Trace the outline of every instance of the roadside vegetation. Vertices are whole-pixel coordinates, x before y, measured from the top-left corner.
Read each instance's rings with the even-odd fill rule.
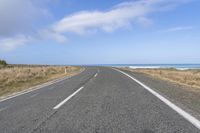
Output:
[[[127,68],[128,70],[139,73],[143,73],[153,77],[156,78],[160,79],[165,80],[179,84],[184,85],[195,88],[199,88],[200,90],[200,70],[197,69],[193,70],[179,70],[171,68],[172,69],[131,69]]]
[[[3,67],[7,66],[7,62],[4,60],[0,60],[0,67]]]
[[[7,65],[7,62],[6,65],[2,65],[5,67],[0,67],[0,96],[7,95],[16,92],[26,89],[30,88],[29,87],[37,85],[54,79],[63,77],[68,75],[72,75],[80,71],[81,68],[79,67],[75,67],[67,66],[69,67],[61,66],[48,66],[28,65]]]

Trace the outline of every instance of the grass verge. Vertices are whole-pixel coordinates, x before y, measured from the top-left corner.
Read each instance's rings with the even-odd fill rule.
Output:
[[[193,85],[186,85],[186,83],[182,83],[178,82],[180,79],[178,81],[174,81],[171,79],[166,79],[158,77],[157,74],[153,76],[152,77],[152,72],[154,72],[154,70],[150,70],[150,73],[148,70],[148,75],[146,71],[144,72],[145,69],[138,69],[136,70],[127,68],[126,70],[131,71],[134,77],[146,85],[150,87],[163,96],[175,104],[191,114],[197,118],[200,119],[200,100],[199,102],[200,96],[200,89],[197,87],[190,87]],[[190,73],[189,75],[194,72],[200,70],[188,70],[183,71],[170,69],[166,70],[161,69],[166,72],[176,71],[175,72],[175,74],[178,75],[179,73],[184,74],[186,76],[188,72]],[[160,69],[156,69],[156,73],[158,70],[162,70]],[[190,79],[193,80],[194,76]],[[178,73],[178,74],[176,73],[177,71]],[[161,76],[163,74],[162,72]],[[196,72],[195,76],[197,74]],[[174,75],[169,75],[172,76]]]
[[[200,70],[190,69],[192,70],[179,70],[171,68],[172,69],[137,69],[123,68],[125,69],[133,72],[146,74],[150,76],[155,78],[164,80],[172,82],[180,85],[184,85],[190,87],[192,87],[194,89],[200,89]]]
[[[0,69],[0,96],[4,96],[7,95],[20,91],[27,89],[30,87],[44,83],[54,79],[61,78],[65,76],[69,76],[73,74],[77,73],[82,69],[79,67],[75,67],[67,66],[69,67],[59,66],[22,66],[24,65],[20,66],[14,65],[13,66],[5,67]]]

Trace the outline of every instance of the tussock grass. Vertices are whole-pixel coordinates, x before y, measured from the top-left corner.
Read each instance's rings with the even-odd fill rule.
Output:
[[[143,73],[154,77],[160,79],[166,80],[177,83],[179,84],[188,86],[198,88],[200,89],[200,70],[196,69],[198,70],[177,70],[172,68],[170,69],[128,69],[134,72]]]
[[[65,67],[61,66],[28,66],[19,65],[21,66],[13,65],[15,66],[3,67],[5,68],[0,68],[0,96],[6,95],[19,91],[26,89],[32,86],[36,85],[52,80],[52,79],[64,77],[64,76],[73,74],[81,70],[80,69],[79,67],[67,67],[67,73],[65,73]]]

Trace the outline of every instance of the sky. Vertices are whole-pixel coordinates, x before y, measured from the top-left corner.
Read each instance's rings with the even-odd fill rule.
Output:
[[[108,0],[34,0],[0,0],[0,59],[5,59],[8,63],[17,64],[58,64],[62,65],[67,64],[73,65],[90,64],[165,64],[194,63],[200,63],[200,1],[198,0]]]

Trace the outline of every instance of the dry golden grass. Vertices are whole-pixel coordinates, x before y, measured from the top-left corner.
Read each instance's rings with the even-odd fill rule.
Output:
[[[143,73],[154,77],[157,78],[170,81],[176,83],[183,85],[189,86],[191,87],[200,88],[200,70],[184,70],[168,69],[128,69],[134,72]]]
[[[73,74],[80,71],[80,68],[78,67],[68,67],[67,69],[67,73],[65,73],[65,67],[61,66],[13,66],[9,68],[8,67],[0,69],[0,96],[9,94],[26,89],[32,86],[36,85],[52,80],[52,79],[64,77],[64,76]]]

